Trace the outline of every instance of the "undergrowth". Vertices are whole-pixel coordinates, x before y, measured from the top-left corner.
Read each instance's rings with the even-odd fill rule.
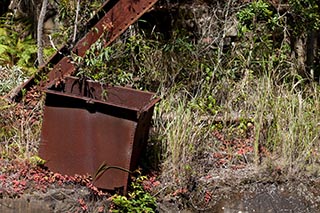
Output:
[[[162,100],[155,108],[153,120],[153,134],[150,140],[161,148],[161,175],[172,188],[188,187],[195,177],[205,176],[218,165],[222,168],[231,168],[241,161],[241,166],[252,165],[259,166],[272,162],[272,167],[280,167],[290,175],[296,175],[303,171],[311,175],[319,175],[320,115],[320,86],[311,80],[300,75],[300,71],[290,45],[287,19],[270,8],[270,5],[262,1],[255,1],[255,4],[233,11],[227,5],[224,9],[222,19],[217,19],[214,13],[208,23],[221,27],[213,39],[210,29],[211,37],[207,39],[205,34],[196,42],[187,36],[172,37],[168,40],[156,39],[157,35],[150,37],[137,29],[127,33],[110,47],[103,47],[103,38],[88,51],[87,56],[82,59],[74,59],[78,66],[77,75],[86,75],[90,78],[114,85],[130,86],[134,88],[156,92]],[[2,118],[1,137],[1,151],[7,153],[16,150],[28,150],[27,146],[36,141],[25,138],[26,126],[10,128],[8,123]],[[227,25],[236,18],[238,34],[231,43],[226,42]],[[122,197],[115,197],[115,199],[124,203],[121,208],[132,204]],[[234,143],[245,143],[253,149],[241,149]],[[227,156],[230,162],[217,162],[218,156]],[[24,118],[25,125],[30,117]],[[260,13],[253,13],[258,9]],[[231,140],[236,137],[240,140]],[[214,160],[209,164],[209,159]]]
[[[130,191],[127,196],[119,195],[117,194],[112,196],[112,200],[113,204],[111,208],[111,212],[117,213],[118,212],[135,212],[152,213],[156,212],[156,206],[157,208],[155,196],[154,197],[143,188],[143,181],[147,179],[147,177],[145,176],[140,176],[134,179],[131,183]]]

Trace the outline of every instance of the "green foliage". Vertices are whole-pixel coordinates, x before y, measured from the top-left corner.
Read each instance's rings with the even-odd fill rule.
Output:
[[[185,53],[190,53],[194,52],[195,48],[195,46],[191,43],[189,38],[181,36],[182,37],[173,38],[169,43],[165,44],[164,45],[164,51],[169,52],[179,53],[177,52]]]
[[[58,19],[61,24],[59,32],[54,35],[53,34],[53,38],[58,39],[61,43],[65,42],[71,38],[72,38],[74,28],[74,24],[77,10],[77,2],[79,1],[61,0],[58,4]],[[86,0],[82,0],[80,1],[79,10],[78,23],[82,23],[83,24],[78,24],[78,33],[83,34],[87,29],[87,25],[84,23],[87,23],[89,19],[93,17],[95,15],[95,11],[99,8],[104,1],[105,0],[96,0],[92,1]]]
[[[273,13],[271,9],[270,10],[270,5],[263,0],[257,0],[259,1],[254,1],[252,2],[246,7],[237,13],[237,17],[242,26],[241,30],[244,31],[248,28],[248,29],[252,30],[255,26],[256,23],[259,22],[263,21],[268,23],[273,16]]]
[[[97,80],[116,85],[131,86],[135,88],[156,91],[158,86],[162,84],[182,84],[186,86],[195,88],[199,86],[199,81],[207,77],[209,82],[214,76],[214,71],[208,61],[211,60],[210,52],[206,58],[196,54],[197,46],[187,37],[173,39],[164,43],[143,37],[143,33],[137,33],[125,39],[125,42],[118,42],[108,47],[104,47],[105,40],[101,39],[92,46],[84,58],[75,57],[74,60],[78,66],[78,75],[85,75],[92,79]]]
[[[2,18],[0,21],[0,65],[17,65],[31,72],[35,70],[34,64],[36,59],[37,47],[35,42],[30,35],[22,38],[21,34],[26,34],[29,28],[25,26],[25,30],[20,32],[15,28],[19,27],[23,28],[23,23],[21,23],[21,26],[17,26],[17,23],[13,22],[13,20],[9,18],[7,19]]]
[[[37,166],[43,166],[46,162],[47,161],[43,159],[37,155],[33,155],[35,156],[31,156],[29,160],[32,165]]]
[[[254,34],[253,36],[254,42],[265,41],[267,40],[271,42],[275,42],[270,40],[272,35],[280,28],[282,28],[283,23],[282,22],[283,17],[279,16],[279,14],[274,12],[271,7],[266,1],[262,0],[257,0],[259,1],[254,1],[250,3],[244,8],[239,11],[236,15],[239,22],[238,31],[240,37],[246,37],[248,33]],[[267,45],[270,46],[270,44]]]
[[[289,67],[288,61],[290,57],[291,47],[288,39],[286,18],[274,12],[269,4],[262,0],[251,2],[237,13],[237,17],[239,21],[238,29],[240,42],[236,44],[236,55],[231,51],[231,60],[227,63],[231,63],[231,67],[239,73],[248,73],[256,75],[260,75],[264,72],[279,72],[280,75],[286,75]]]
[[[217,106],[217,102],[216,99],[211,95],[209,95],[205,97],[200,97],[196,99],[192,102],[190,102],[191,109],[192,108],[201,111],[205,113],[208,113],[212,115],[216,115],[219,112],[220,108],[218,104]]]
[[[262,145],[289,164],[300,163],[317,163],[320,157],[316,153],[319,142],[318,135],[319,131],[320,107],[319,88],[312,85],[304,85],[301,77],[297,75],[296,61],[290,56],[292,52],[289,40],[287,17],[279,14],[266,1],[259,0],[250,2],[236,14],[239,22],[239,37],[229,45],[220,46],[213,42],[207,45],[200,42],[195,42],[178,29],[173,34],[173,38],[165,41],[145,37],[143,32],[129,32],[111,46],[105,47],[103,38],[93,45],[84,58],[72,56],[77,66],[77,75],[86,76],[92,79],[116,85],[128,85],[135,88],[152,90],[160,93],[162,100],[156,108],[153,123],[159,142],[162,146],[161,155],[163,175],[169,174],[173,184],[185,184],[192,179],[192,175],[205,176],[208,172],[206,166],[200,167],[194,162],[204,156],[204,163],[213,154],[220,151],[221,143],[213,135],[213,130],[225,130],[227,121],[240,120],[237,130],[246,133],[249,125],[254,130],[256,158],[258,158],[258,147]],[[141,182],[145,177],[139,177],[132,185],[132,190],[128,197],[117,195],[112,198],[115,206],[114,212],[155,212],[155,199],[142,189]],[[310,1],[290,1],[297,26],[313,26],[308,29],[317,29],[318,18],[316,2]],[[74,24],[75,2],[65,0],[60,3],[60,18],[67,25]],[[5,60],[11,60],[11,54],[7,54],[12,44],[6,43],[9,35],[6,27],[0,27],[1,42],[0,51]],[[223,17],[220,23],[209,22],[224,27],[223,21],[231,17]],[[21,42],[20,53],[29,48]],[[84,13],[86,17],[94,15],[86,8]],[[68,37],[73,31],[63,31],[62,35]],[[20,56],[23,62],[30,61],[26,56]],[[81,8],[84,8],[87,1],[81,1]],[[224,34],[217,35],[215,39],[224,38]],[[12,145],[7,150],[14,150],[16,146]],[[227,154],[235,155],[232,150]]]
[[[127,71],[120,67],[116,67],[107,63],[112,60],[112,56],[115,57],[115,50],[111,47],[104,47],[103,40],[100,40],[94,44],[89,50],[88,49],[84,58],[76,56],[73,58],[78,66],[77,74],[75,75],[80,76],[84,75],[94,80],[98,80],[104,82],[114,85],[127,85],[133,83],[133,74]]]
[[[0,96],[3,96],[9,92],[25,80],[27,79],[27,77],[25,73],[24,73],[22,69],[16,66],[11,67],[7,66],[3,67],[0,65]]]
[[[145,213],[152,213],[156,211],[156,207],[157,207],[155,198],[143,189],[142,182],[148,178],[145,176],[139,176],[136,180],[131,183],[131,192],[128,193],[128,197],[120,195],[116,195],[112,197],[112,201],[114,205],[112,212],[120,212]]]
[[[318,101],[319,101],[319,85],[314,84],[304,85],[299,89],[299,85],[303,84],[303,79],[294,83],[277,85],[272,78],[266,76],[259,79],[257,83],[257,90],[255,98],[251,98],[254,102],[256,111],[254,121],[256,132],[256,144],[263,144],[269,148],[273,153],[283,157],[283,163],[291,167],[294,166],[293,172],[297,172],[306,162],[313,164],[319,156],[314,155],[315,147],[319,147],[319,126],[318,121],[320,117]]]
[[[319,30],[320,26],[320,4],[318,0],[306,0],[302,1],[298,0],[289,0],[289,3],[291,7],[294,21],[293,26],[295,35],[296,34],[300,34],[304,32],[306,32],[314,30]]]
[[[59,13],[59,17],[60,21],[67,22],[71,22],[68,24],[67,25],[71,26],[75,23],[73,23],[76,12],[77,6],[77,1],[64,0],[60,0],[58,5]],[[83,0],[85,1],[80,1],[80,8],[82,17],[80,17],[80,21],[82,21],[89,18],[93,16],[95,12],[101,5],[104,1],[102,0],[93,0],[95,1]]]

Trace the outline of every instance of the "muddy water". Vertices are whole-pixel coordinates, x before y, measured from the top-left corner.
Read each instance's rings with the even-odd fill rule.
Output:
[[[165,203],[160,204],[159,213],[174,213],[178,212],[183,213],[199,213],[197,212],[206,213],[320,213],[320,194],[318,185],[309,185],[307,188],[305,184],[297,184],[291,183],[282,185],[272,184],[265,184],[249,185],[245,188],[240,188],[236,191],[228,190],[216,191],[213,196],[211,201],[205,205],[200,205],[204,203],[198,203],[189,201],[189,208],[182,210],[177,207],[177,203],[173,202]],[[195,197],[193,197],[193,201],[196,201]],[[190,203],[193,203],[191,207]]]
[[[240,193],[231,195],[229,198],[222,199],[215,204],[212,208],[205,210],[201,211],[193,209],[184,210],[180,211],[169,209],[160,212],[172,212],[190,213],[194,212],[231,213],[277,213],[281,212],[286,213],[316,213],[318,212],[309,205],[306,201],[297,198],[292,195],[283,192],[273,191],[265,191],[258,193]],[[29,201],[25,199],[0,199],[0,213],[47,213],[52,212],[52,208],[49,207],[45,202],[37,201]]]
[[[201,209],[197,208],[190,208],[190,202],[188,210],[181,210],[175,202],[170,202],[170,204],[160,203],[158,209],[160,213],[191,213],[195,212],[212,213],[319,213],[320,197],[319,193],[315,194],[311,192],[319,189],[318,184],[313,187],[304,188],[303,185],[289,185],[280,186],[273,184],[268,184],[266,185],[259,185],[241,190],[237,192],[220,193],[211,201],[213,204]],[[55,208],[49,205],[53,202],[47,202],[44,200],[24,198],[14,199],[4,198],[0,200],[0,213],[37,213],[60,212],[67,212],[58,206]],[[57,205],[58,197],[52,195],[51,197],[57,199],[51,200]],[[70,200],[66,200],[61,204],[66,205],[71,201]]]
[[[211,212],[224,213],[243,213],[247,212],[264,213],[270,213],[285,212],[296,213],[317,212],[311,208],[306,202],[291,195],[275,191],[273,192],[261,192],[257,194],[240,194],[231,196],[230,198],[219,201],[217,205],[211,210]]]
[[[20,198],[18,199],[5,199],[5,198],[0,200],[0,212],[3,213],[48,213],[53,211],[43,202],[37,201],[29,201],[25,199]]]

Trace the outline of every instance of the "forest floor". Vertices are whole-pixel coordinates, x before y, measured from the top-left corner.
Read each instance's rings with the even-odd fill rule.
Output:
[[[161,174],[161,171],[149,171],[144,174],[149,178],[143,182],[143,186],[149,193],[157,198],[158,212],[265,212],[320,212],[320,186],[319,169],[312,173],[308,172],[304,174],[288,175],[288,170],[280,167],[268,166],[267,152],[260,156],[263,163],[258,165],[250,163],[248,159],[253,157],[252,135],[249,130],[248,138],[241,141],[237,140],[231,141],[224,140],[221,133],[215,131],[215,137],[226,143],[238,143],[231,146],[237,154],[238,158],[232,158],[225,152],[226,144],[216,153],[209,154],[201,153],[196,160],[195,158],[192,166],[205,168],[206,173],[193,176],[185,187],[175,187],[172,178],[170,181],[170,174]],[[30,161],[8,158],[0,156],[0,212],[108,212],[112,206],[111,198],[113,193],[100,191],[93,184],[90,176],[68,176],[52,172]],[[34,95],[27,96],[23,103],[11,108],[1,115],[5,121],[5,116],[15,115],[20,118],[21,113],[33,113],[40,95]],[[36,117],[40,118],[42,112],[38,112]]]
[[[169,186],[156,176],[150,176],[144,183],[145,188],[157,198],[159,212],[280,212],[319,212],[320,208],[320,179],[307,176],[297,178],[291,177],[290,179],[278,169],[270,173],[260,172],[253,168],[247,167],[240,169],[212,169],[209,175],[202,177],[198,177],[197,184],[191,187],[182,188],[167,194],[165,189]],[[111,207],[111,193],[104,192],[100,191],[90,184],[90,178],[81,176],[70,177],[51,172],[45,169],[31,165],[25,162],[6,162],[1,159],[1,165],[2,171],[0,177],[1,184],[0,191],[0,212],[7,212],[107,212]]]

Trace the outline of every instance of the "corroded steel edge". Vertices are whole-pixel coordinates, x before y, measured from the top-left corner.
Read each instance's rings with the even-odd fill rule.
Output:
[[[9,100],[17,101],[17,102],[21,100],[23,91],[27,91],[39,83],[42,88],[54,84],[54,81],[65,76],[70,75],[75,71],[75,67],[70,58],[70,54],[75,54],[81,57],[83,57],[88,49],[107,31],[108,35],[106,45],[107,46],[109,45],[117,38],[132,24],[137,20],[159,0],[110,0],[105,2],[96,15],[90,20],[88,25],[90,26],[92,22],[96,22],[91,28],[91,29],[83,38],[79,40],[71,51],[65,46],[55,53],[45,65],[39,68],[36,74],[34,75],[25,82],[10,92],[5,98]],[[101,12],[105,11],[105,15],[100,20]],[[53,69],[49,70],[49,65],[53,65]]]

